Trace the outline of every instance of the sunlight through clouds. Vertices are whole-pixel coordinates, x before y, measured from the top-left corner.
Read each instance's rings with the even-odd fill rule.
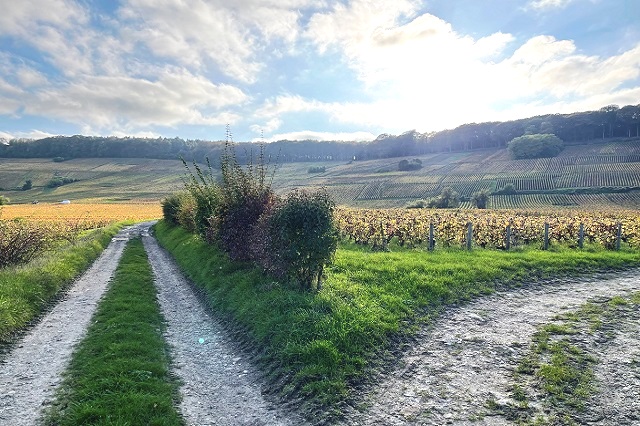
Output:
[[[205,134],[224,136],[224,124],[233,124],[237,140],[251,140],[264,133],[266,138],[307,135],[350,135],[434,131],[474,122],[514,119],[544,113],[562,113],[597,108],[607,104],[637,104],[640,81],[640,33],[632,16],[640,16],[640,3],[609,4],[596,0],[516,0],[507,8],[503,0],[449,2],[444,0],[345,0],[341,1],[283,0],[127,0],[98,3],[75,0],[36,0],[25,2],[0,1],[0,132],[23,135],[35,128],[54,134],[72,129],[109,134],[146,134],[189,137]]]

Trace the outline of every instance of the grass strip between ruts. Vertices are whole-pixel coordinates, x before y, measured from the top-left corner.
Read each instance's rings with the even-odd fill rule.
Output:
[[[47,415],[46,425],[184,425],[183,421],[175,408],[178,397],[178,383],[169,373],[168,367],[169,363],[168,348],[162,336],[164,321],[157,301],[152,272],[140,238],[130,241],[126,247],[115,275],[93,318],[86,337],[76,349],[55,402]]]
[[[77,277],[86,270],[107,246],[123,224],[118,224],[90,232],[75,242],[63,244],[55,250],[40,257],[25,265],[0,269],[0,343],[7,342],[15,332],[23,328],[46,308],[47,304],[57,296],[60,290],[67,286]]]
[[[432,252],[405,249],[394,252],[376,252],[350,245],[343,245],[337,251],[334,263],[328,270],[323,289],[317,294],[306,293],[276,282],[249,265],[231,262],[224,253],[178,227],[172,228],[162,221],[155,226],[156,235],[161,244],[171,252],[186,275],[203,290],[213,308],[232,318],[242,327],[249,330],[251,338],[261,349],[264,359],[285,382],[282,393],[305,397],[314,407],[324,407],[318,415],[339,414],[339,403],[351,397],[352,386],[367,378],[372,366],[379,362],[386,351],[396,350],[397,340],[412,334],[418,324],[432,318],[445,306],[461,302],[494,291],[498,282],[508,283],[640,264],[639,251],[574,250],[559,248],[549,251],[527,249],[507,252],[494,250],[439,250]]]

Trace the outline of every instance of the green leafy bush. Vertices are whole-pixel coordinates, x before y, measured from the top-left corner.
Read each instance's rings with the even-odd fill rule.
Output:
[[[185,187],[192,197],[195,202],[194,224],[196,232],[209,242],[216,241],[216,230],[212,220],[218,215],[221,206],[222,198],[221,188],[217,181],[210,163],[207,158],[207,172],[203,171],[194,161],[194,172],[192,172],[186,162],[183,159],[183,163],[188,172],[188,177],[185,181]]]
[[[542,158],[553,157],[559,154],[564,148],[564,144],[562,140],[553,134],[532,134],[530,135],[525,135],[512,139],[508,144],[508,148],[512,155],[516,159],[523,159]]]
[[[428,206],[429,202],[425,200],[421,199],[408,203],[406,206],[407,209],[418,209],[425,208]]]
[[[182,202],[186,192],[176,192],[164,198],[161,202],[162,209],[163,213],[163,218],[174,226],[180,224],[178,217]]]
[[[449,187],[444,187],[439,196],[436,197],[429,200],[428,207],[431,208],[454,208],[459,206],[460,202],[459,195],[453,188]]]
[[[513,184],[508,183],[510,184],[506,184],[503,188],[494,192],[494,195],[513,195],[517,193],[517,192]]]
[[[475,206],[479,209],[486,209],[489,199],[490,192],[489,191],[485,189],[474,193],[472,196],[471,200]]]
[[[418,159],[414,159],[410,161],[405,159],[399,162],[398,166],[398,170],[401,171],[407,171],[418,170],[422,168],[422,161]]]
[[[7,197],[0,195],[0,205],[4,205],[9,204],[10,200]]]
[[[32,180],[26,180],[22,187],[22,190],[25,191],[32,189],[33,185]]]
[[[180,202],[178,210],[177,215],[178,224],[190,232],[197,232],[196,222],[197,208],[196,201],[192,195],[188,192],[182,192],[180,195]]]
[[[268,231],[268,241],[271,271],[278,275],[299,283],[303,288],[311,290],[315,288],[320,289],[324,266],[331,261],[337,247],[338,233],[334,224],[334,215],[335,205],[325,190],[314,192],[297,190],[290,193],[284,201],[278,205],[267,221]]]
[[[249,159],[248,165],[244,169],[238,162],[235,151],[235,145],[231,142],[227,142],[221,163],[222,180],[221,193],[221,205],[216,218],[212,226],[216,227],[221,246],[229,255],[232,259],[244,261],[255,260],[255,254],[260,252],[261,238],[262,233],[258,230],[258,222],[262,215],[268,213],[275,203],[276,197],[266,179],[267,169],[264,160],[264,151],[262,147],[257,163],[253,165],[253,157]]]
[[[49,188],[54,188],[62,186],[71,183],[75,182],[78,180],[72,178],[56,176],[47,182],[46,187]]]
[[[221,184],[216,181],[209,165],[209,172],[205,173],[194,163],[194,173],[185,165],[190,174],[184,182],[188,196],[177,194],[167,197],[163,202],[163,214],[168,223],[180,225],[188,230],[193,228],[209,243],[214,243],[227,253],[230,259],[238,261],[249,261],[279,278],[297,282],[307,289],[320,288],[324,266],[330,261],[337,246],[337,233],[333,220],[335,206],[326,191],[311,193],[297,190],[281,201],[271,189],[271,183],[267,181],[267,166],[264,161],[264,148],[262,146],[255,165],[252,154],[246,166],[241,166],[237,159],[233,142],[228,139],[221,160]]]

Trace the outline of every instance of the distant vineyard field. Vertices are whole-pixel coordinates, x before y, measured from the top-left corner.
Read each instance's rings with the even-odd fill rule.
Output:
[[[339,205],[358,207],[399,207],[436,196],[446,187],[452,187],[462,198],[461,208],[475,207],[468,201],[476,191],[496,192],[511,184],[517,194],[491,196],[488,206],[493,209],[526,208],[569,208],[640,209],[640,137],[569,146],[556,158],[511,160],[506,149],[489,149],[466,152],[442,153],[364,161],[325,161],[273,164],[269,176],[277,192],[283,194],[295,188],[311,189],[325,187]],[[157,202],[167,194],[182,189],[186,170],[180,161],[137,159],[80,159],[55,162],[50,159],[0,159],[0,195],[7,197],[14,203],[53,202],[68,199],[74,202],[135,202],[149,200]],[[400,172],[399,161],[421,159],[422,169]],[[47,188],[47,183],[55,176],[77,179],[72,183],[55,188]],[[32,180],[33,189],[22,191],[25,180]],[[311,167],[324,167],[324,172],[308,173]]]
[[[151,203],[115,203],[111,204],[99,203],[86,204],[78,203],[62,204],[58,203],[20,204],[0,206],[0,220],[11,220],[18,219],[30,222],[63,223],[82,224],[82,227],[87,229],[101,227],[113,223],[127,220],[139,221],[162,218],[161,203],[153,202]]]

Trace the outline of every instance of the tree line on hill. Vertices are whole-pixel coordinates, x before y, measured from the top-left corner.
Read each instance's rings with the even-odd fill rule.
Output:
[[[465,124],[453,129],[429,133],[420,133],[414,130],[398,135],[383,134],[371,142],[319,141],[295,141],[283,140],[266,144],[264,153],[267,159],[283,163],[303,161],[348,161],[400,157],[445,152],[454,152],[491,148],[505,148],[510,141],[523,135],[540,134],[553,134],[566,143],[576,143],[601,139],[625,137],[640,137],[640,104],[624,106],[610,105],[596,111],[580,112],[569,114],[550,114],[503,122],[490,122]],[[204,162],[207,157],[217,165],[224,150],[225,141],[187,140],[176,138],[101,137],[76,135],[50,137],[38,140],[14,139],[0,144],[0,157],[11,158],[54,158],[58,161],[74,158],[139,158],[172,159],[182,158],[188,161]],[[245,147],[248,152],[253,144],[246,143]]]

